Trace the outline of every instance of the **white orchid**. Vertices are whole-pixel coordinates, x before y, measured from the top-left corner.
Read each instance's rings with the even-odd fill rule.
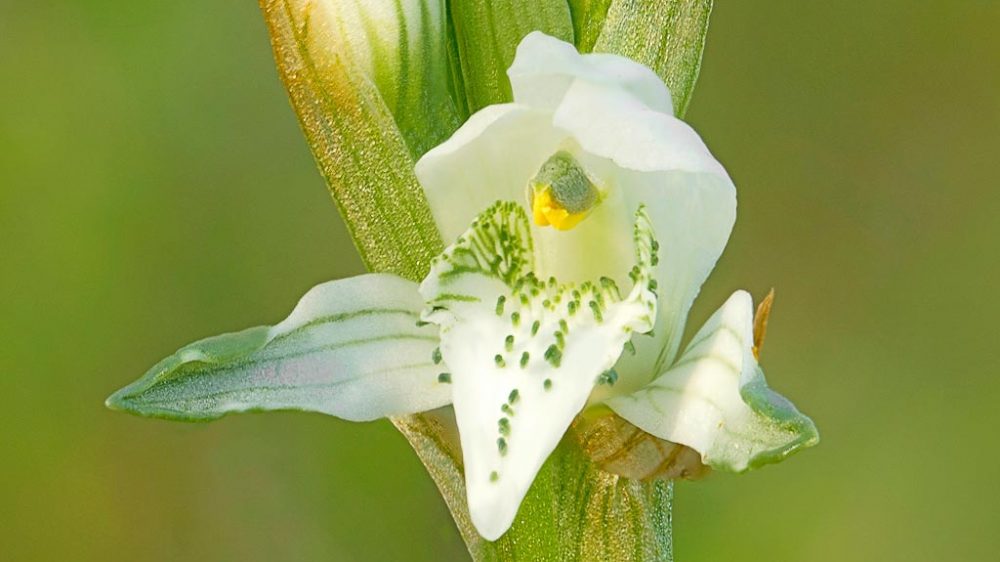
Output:
[[[756,355],[753,306],[747,292],[737,291],[679,353],[688,309],[725,246],[736,216],[734,183],[691,128],[673,115],[669,90],[651,70],[620,56],[578,54],[571,45],[536,32],[523,39],[509,73],[515,102],[487,107],[472,116],[449,140],[425,154],[415,167],[447,247],[420,285],[389,274],[373,274],[322,284],[307,292],[288,318],[276,325],[205,339],[181,349],[109,399],[109,405],[144,415],[183,419],[212,419],[236,411],[294,409],[320,412],[359,422],[453,405],[461,441],[470,514],[481,536],[493,541],[509,528],[535,476],[577,415],[589,405],[603,404],[651,435],[695,449],[709,467],[738,471],[780,459],[818,439],[813,423],[766,386]]]

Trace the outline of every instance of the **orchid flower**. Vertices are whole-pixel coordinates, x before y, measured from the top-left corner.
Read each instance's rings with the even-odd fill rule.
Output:
[[[470,515],[481,536],[494,541],[508,529],[539,470],[580,412],[603,405],[651,436],[691,448],[709,467],[738,472],[781,459],[819,439],[813,423],[767,386],[757,359],[767,307],[755,319],[750,294],[737,290],[682,348],[688,309],[723,250],[735,220],[735,185],[692,128],[673,116],[670,92],[652,70],[621,56],[578,53],[572,45],[537,32],[525,37],[509,70],[514,102],[486,107],[472,116],[450,139],[425,154],[415,166],[440,232],[450,243],[420,285],[389,274],[372,274],[325,283],[311,289],[281,323],[198,341],[179,350],[109,399],[109,406],[143,415],[188,420],[214,419],[231,412],[289,409],[320,412],[356,422],[453,406],[461,443]]]

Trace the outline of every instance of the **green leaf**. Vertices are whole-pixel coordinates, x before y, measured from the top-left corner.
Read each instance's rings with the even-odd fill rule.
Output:
[[[603,28],[608,11],[613,0],[569,0],[574,29],[575,43],[578,50],[582,53],[591,52]]]
[[[565,0],[456,0],[450,3],[450,9],[466,95],[470,112],[476,111],[488,105],[511,101],[511,91],[506,71],[513,60],[517,45],[526,34],[537,30],[567,41],[573,42],[573,23],[568,5]]]
[[[443,406],[450,402],[451,388],[437,380],[441,369],[432,359],[439,341],[433,328],[416,326],[422,302],[413,283],[388,274],[372,274],[318,285],[306,293],[286,320],[272,327],[262,326],[201,340],[185,346],[150,369],[141,379],[110,396],[107,406],[139,415],[187,421],[213,420],[231,412],[287,410],[318,412],[356,421],[406,414]]]
[[[507,561],[572,562],[594,561],[615,562],[655,561],[668,562],[673,561],[671,519],[673,483],[669,481],[642,481],[617,477],[603,471],[590,461],[572,436],[567,435],[542,467],[520,509],[514,526],[497,541],[486,541],[477,531],[469,515],[463,480],[461,452],[453,432],[455,421],[446,408],[432,413],[395,419],[395,423],[420,456],[442,493],[473,559],[479,562],[503,562]]]
[[[593,47],[593,51],[623,55],[650,67],[664,80],[672,94],[676,116],[682,117],[686,111],[699,71],[713,0],[612,0],[605,16],[603,27]],[[594,4],[598,7],[587,13],[600,14],[601,0],[577,0],[576,5]]]
[[[422,191],[413,173],[414,158],[448,136],[462,119],[449,96],[445,26],[441,1],[407,2],[405,11],[400,2],[357,0],[311,2],[304,0],[260,0],[280,73],[313,153],[366,264],[373,270],[392,272],[414,280],[422,278],[431,260],[443,247]],[[393,22],[395,34],[385,34],[386,20]],[[415,11],[418,17],[404,18]]]

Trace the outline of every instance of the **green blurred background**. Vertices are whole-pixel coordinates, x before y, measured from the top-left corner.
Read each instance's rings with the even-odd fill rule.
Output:
[[[240,415],[207,425],[184,425],[136,418],[104,410],[103,398],[191,339],[282,318],[308,286],[363,270],[315,168],[273,68],[263,22],[253,2],[0,1],[0,522],[0,560],[463,560],[463,547],[431,482],[401,436],[386,422],[356,425],[316,415]],[[786,462],[746,476],[714,475],[702,482],[678,484],[675,513],[676,555],[679,561],[995,560],[1000,549],[1000,457],[996,449],[1000,387],[997,352],[1000,123],[1000,3],[986,0],[717,3],[700,83],[688,115],[740,187],[740,217],[727,251],[694,311],[696,325],[738,286],[760,295],[774,285],[778,296],[763,360],[771,383],[819,422],[824,443]]]

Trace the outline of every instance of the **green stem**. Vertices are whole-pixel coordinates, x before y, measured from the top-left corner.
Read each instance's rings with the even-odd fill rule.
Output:
[[[451,426],[450,414],[444,410],[432,413],[392,420],[418,453],[445,499],[473,559],[480,562],[527,561],[672,561],[672,483],[667,481],[642,482],[621,477],[600,470],[587,458],[572,433],[563,440],[541,470],[520,509],[512,528],[496,542],[483,540],[471,524],[466,502],[460,453]]]

